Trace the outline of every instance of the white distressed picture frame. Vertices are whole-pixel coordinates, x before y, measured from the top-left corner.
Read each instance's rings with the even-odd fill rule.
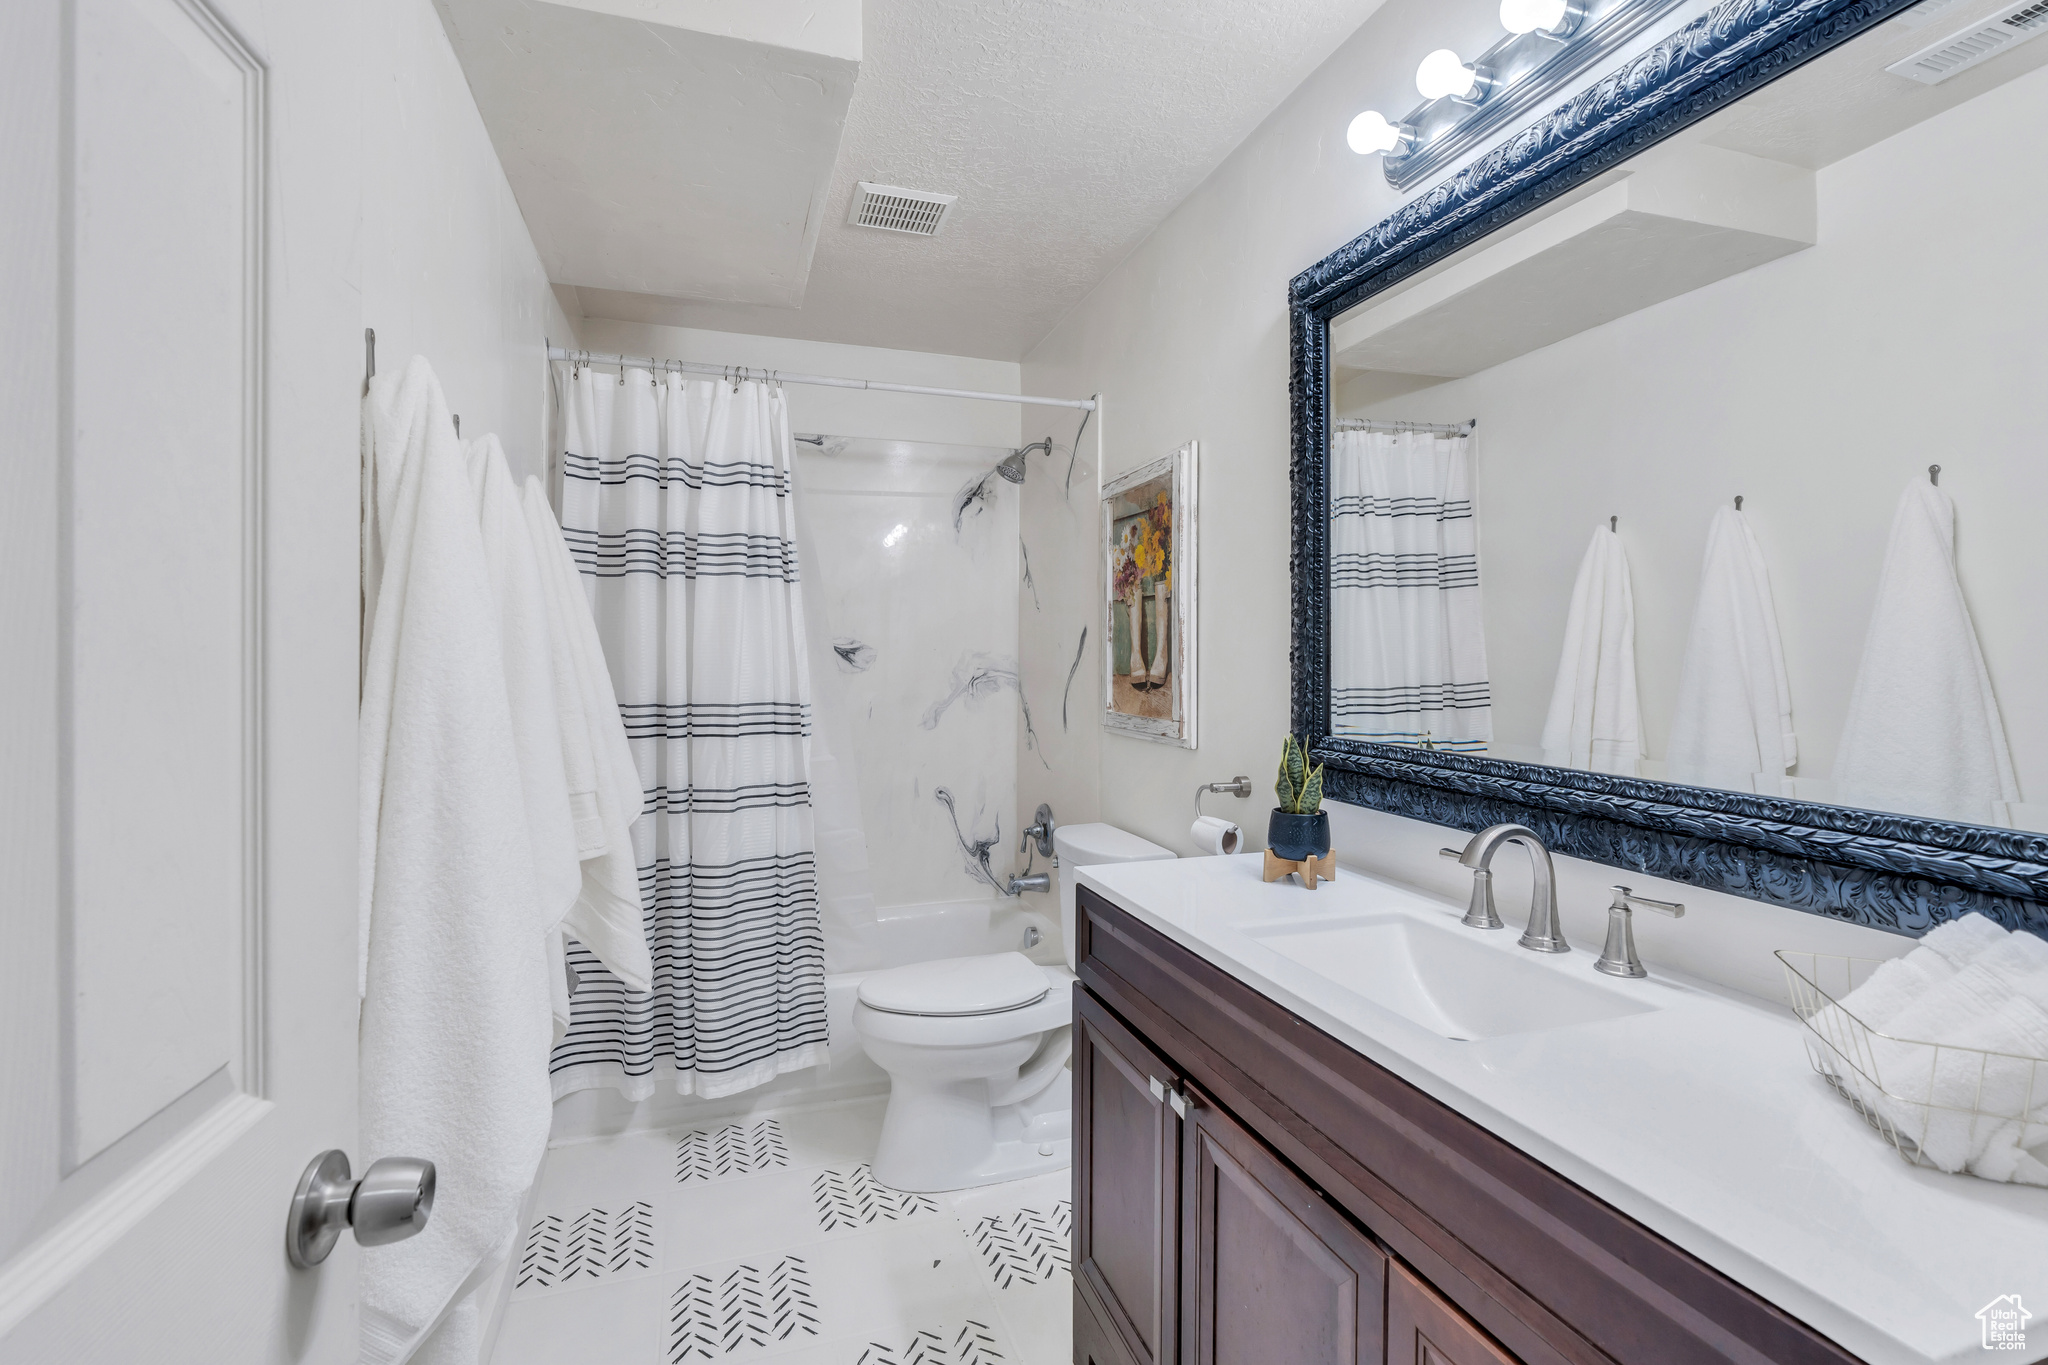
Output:
[[[1197,748],[1198,442],[1191,440],[1171,454],[1124,473],[1104,484],[1100,496],[1102,591],[1102,704],[1104,729],[1190,749]],[[1111,592],[1112,503],[1128,489],[1170,474],[1173,504],[1170,559],[1173,567],[1171,669],[1172,719],[1129,716],[1112,709],[1114,690],[1114,598]]]

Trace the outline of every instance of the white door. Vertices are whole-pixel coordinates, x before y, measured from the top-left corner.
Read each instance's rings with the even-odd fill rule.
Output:
[[[283,1245],[287,1205],[302,1168],[323,1147],[355,1148],[356,413],[362,326],[352,276],[358,176],[355,5],[251,0],[0,0],[0,736],[0,1360],[71,1365],[341,1361],[353,1356],[356,1249],[349,1238],[321,1268],[290,1270]]]

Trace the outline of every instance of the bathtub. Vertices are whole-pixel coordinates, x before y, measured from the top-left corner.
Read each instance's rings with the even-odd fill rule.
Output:
[[[919,961],[1018,950],[1047,965],[1063,962],[1056,898],[1033,895],[1026,900],[959,900],[885,909],[858,931],[858,942],[833,944],[833,958],[859,967],[825,976],[829,1036],[827,1065],[789,1073],[749,1091],[710,1100],[677,1094],[657,1079],[656,1095],[635,1105],[610,1088],[579,1091],[564,1097],[554,1105],[550,1144],[581,1141],[628,1131],[690,1127],[760,1111],[887,1094],[889,1077],[866,1056],[851,1022],[860,984],[870,972]],[[1035,929],[1036,945],[1025,946]]]

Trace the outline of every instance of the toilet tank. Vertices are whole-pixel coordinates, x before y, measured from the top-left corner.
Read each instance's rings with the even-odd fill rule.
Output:
[[[1054,834],[1054,846],[1059,865],[1059,886],[1064,949],[1069,969],[1075,968],[1077,870],[1094,865],[1172,859],[1178,856],[1170,850],[1114,826],[1100,823],[1056,826]]]

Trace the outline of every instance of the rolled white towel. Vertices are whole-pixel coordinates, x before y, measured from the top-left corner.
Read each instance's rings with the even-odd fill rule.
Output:
[[[2012,993],[2028,1000],[2043,1011],[2048,1011],[2048,942],[2027,933],[2014,933],[1977,957],[1973,965],[1980,965],[1995,974]]]
[[[1839,1003],[1842,1009],[1870,1029],[1885,1031],[1892,1019],[1911,1006],[1933,986],[1955,974],[1958,967],[1949,957],[1924,944],[1904,957],[1881,964],[1863,984],[1850,992]]]
[[[2030,965],[2042,960],[2032,949],[2001,944],[1925,992],[1920,999],[1892,1019],[1886,1031],[1896,1037],[1873,1039],[1874,1076],[1884,1092],[1875,1097],[1875,1107],[1903,1134],[1915,1140],[1928,1162],[1950,1173],[1967,1169],[1993,1178],[2030,1180],[2039,1161],[2021,1155],[2048,1140],[2048,1060],[2048,1034],[2048,1013],[2030,997],[2048,985],[2048,974],[2037,974]]]
[[[1983,953],[2013,938],[2012,934],[1994,921],[1979,913],[1972,913],[1939,925],[1922,936],[1920,945],[1941,955],[1957,968],[1967,965]],[[2048,953],[2048,943],[2025,936]]]

